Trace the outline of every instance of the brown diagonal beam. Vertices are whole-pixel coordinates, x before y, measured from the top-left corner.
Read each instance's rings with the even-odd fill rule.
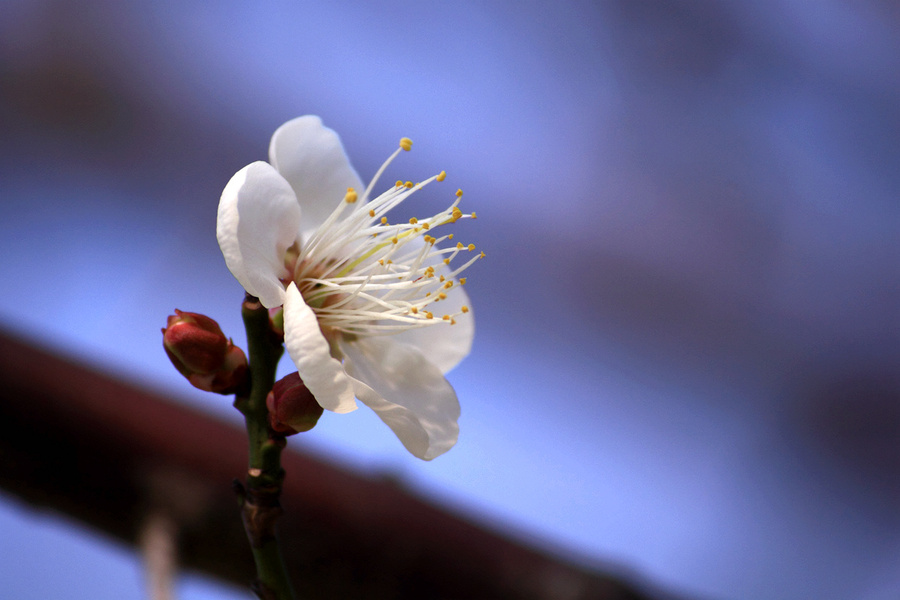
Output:
[[[153,512],[178,522],[180,564],[244,586],[253,578],[251,558],[230,482],[246,470],[246,440],[244,431],[38,348],[0,331],[0,487],[29,503],[64,513],[129,543],[136,545],[143,521]],[[479,527],[419,499],[390,481],[360,477],[293,450],[282,459],[288,474],[282,500],[287,512],[278,525],[292,576],[303,598],[501,598],[534,599],[568,598],[625,599],[650,597],[617,579],[574,566]]]

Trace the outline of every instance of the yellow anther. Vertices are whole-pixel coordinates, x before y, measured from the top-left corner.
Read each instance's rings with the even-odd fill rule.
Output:
[[[459,279],[460,286],[461,285],[465,285],[467,278],[463,277]]]
[[[400,146],[403,150],[408,151],[410,151],[413,143],[411,139],[406,137],[405,137],[400,140]]]
[[[446,289],[450,289],[453,285],[453,281],[448,281],[444,284],[444,288]]]
[[[388,221],[387,217],[382,217],[381,219],[381,223],[382,225],[386,225],[388,222]]]
[[[356,202],[358,198],[357,193],[353,187],[348,187],[345,196],[345,202],[352,204]]]
[[[375,217],[375,211],[371,209],[368,212],[369,216],[373,218]]]
[[[444,181],[446,177],[446,171],[441,171],[436,177],[436,181],[440,182]]]
[[[484,258],[485,257],[485,253],[482,251],[479,256],[480,258]]]
[[[450,258],[446,258],[444,259],[443,260],[444,264],[449,265],[451,261],[450,262]]]
[[[449,234],[448,236],[448,240],[452,240],[454,236],[454,234]]]
[[[457,324],[456,323],[455,319],[451,318],[450,320],[450,324],[453,325]]]
[[[406,181],[404,185],[407,189],[410,189],[415,186],[414,185],[412,181]]]
[[[428,235],[426,235],[422,237],[426,243],[433,244],[436,242],[436,238],[433,238],[435,237]]]
[[[452,211],[451,218],[451,222],[455,222],[463,216],[462,212],[458,207],[454,207]]]
[[[393,261],[389,259],[387,260],[387,264],[393,264]]]
[[[464,305],[461,308],[462,313],[468,313],[469,311],[469,310],[468,306]]]
[[[430,229],[430,225],[426,222],[423,222],[422,225],[423,229],[428,230]]]
[[[385,262],[384,264],[384,259],[379,259],[378,262],[380,265],[384,266]]]
[[[476,213],[473,211],[474,212],[470,213],[470,218],[475,219],[477,218]]]
[[[469,244],[467,247],[468,251],[474,251],[475,247],[475,245],[473,244]]]
[[[442,292],[441,291],[438,295],[439,299],[441,300],[445,300],[447,297],[446,293]]]
[[[410,224],[416,224],[418,223],[418,219],[414,217],[411,217],[409,221]]]
[[[445,314],[444,316],[443,314],[442,320],[446,321],[450,321],[450,315]]]
[[[399,241],[399,240],[398,236],[394,236],[391,240],[393,244],[397,244]]]
[[[445,278],[442,274],[439,279],[440,282],[444,282],[445,280]]]
[[[463,193],[464,192],[460,189],[458,189],[456,193],[457,198],[458,197],[462,197]]]
[[[404,184],[403,181],[399,180],[397,180],[395,184],[395,187],[403,187]]]
[[[462,249],[464,247],[462,243],[460,242],[458,242],[456,247],[458,248],[456,249]]]
[[[433,313],[429,312],[430,311],[425,311],[426,318],[429,319],[433,319]]]
[[[418,308],[414,306],[411,309],[411,313],[414,314],[418,314]]]

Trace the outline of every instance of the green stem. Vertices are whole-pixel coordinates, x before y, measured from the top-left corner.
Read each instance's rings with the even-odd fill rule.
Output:
[[[249,439],[249,465],[246,489],[240,486],[242,517],[256,565],[257,579],[254,583],[254,591],[262,600],[294,600],[295,596],[288,576],[275,533],[275,522],[282,512],[279,501],[284,474],[280,464],[280,454],[285,445],[285,438],[269,428],[266,398],[274,385],[277,365],[284,348],[270,328],[268,310],[260,304],[257,298],[248,295],[242,305],[242,314],[247,335],[250,373],[250,389],[248,394],[236,396],[235,407],[244,415]]]

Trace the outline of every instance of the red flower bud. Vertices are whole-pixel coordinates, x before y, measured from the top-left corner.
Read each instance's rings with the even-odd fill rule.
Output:
[[[270,426],[275,431],[287,435],[291,435],[313,429],[323,412],[322,408],[300,378],[297,372],[288,375],[275,383],[272,391],[268,394],[266,402],[269,413]]]
[[[168,316],[167,327],[162,329],[164,349],[177,370],[188,379],[191,384],[202,390],[225,394],[235,393],[247,379],[247,361],[243,351],[227,339],[217,323],[204,315],[175,310],[176,315]]]

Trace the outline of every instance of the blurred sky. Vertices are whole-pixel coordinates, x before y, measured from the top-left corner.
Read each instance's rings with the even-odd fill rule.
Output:
[[[313,112],[339,133],[361,177],[370,177],[403,135],[416,141],[385,177],[418,180],[445,168],[450,188],[431,187],[402,209],[420,215],[442,208],[456,186],[480,219],[460,224],[460,233],[489,254],[471,269],[468,286],[477,321],[475,351],[449,376],[464,406],[459,445],[431,464],[412,458],[370,411],[330,416],[290,443],[355,469],[391,473],[429,499],[584,563],[607,565],[688,597],[733,600],[768,598],[897,598],[900,579],[900,8],[883,0],[654,1],[547,2],[136,2],[121,0],[6,0],[0,7],[0,274],[0,325],[238,424],[229,402],[192,390],[167,363],[158,330],[174,308],[207,313],[241,344],[240,289],[224,265],[214,236],[217,199],[230,175],[249,162],[265,158],[269,136],[283,120]],[[139,561],[126,550],[7,498],[0,507],[0,555],[15,598],[142,597]],[[185,600],[250,597],[192,577],[178,588]]]

